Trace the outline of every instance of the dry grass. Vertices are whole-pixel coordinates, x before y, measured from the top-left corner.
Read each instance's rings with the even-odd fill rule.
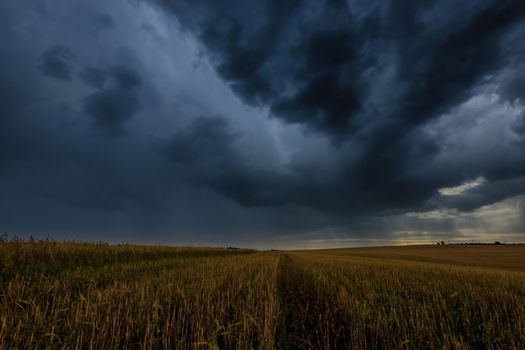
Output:
[[[34,240],[26,241],[18,239],[9,241],[0,235],[0,273],[4,280],[20,273],[31,275],[37,273],[48,274],[55,274],[72,268],[89,267],[100,267],[112,264],[121,264],[170,258],[189,258],[203,256],[215,256],[241,254],[249,252],[249,250],[191,247],[143,246],[125,244],[117,245],[110,245],[106,243],[84,243],[66,242],[62,243],[46,240]]]
[[[4,281],[0,299],[0,348],[85,348],[94,349],[159,348],[255,348],[268,349],[273,342],[277,319],[276,278],[275,274],[278,257],[264,254],[251,254],[215,249],[132,247],[103,247],[92,245],[67,245],[82,256],[89,249],[95,255],[107,256],[111,263],[90,265],[71,263],[75,267],[52,273],[26,268]],[[52,247],[46,246],[46,254],[62,252],[64,247],[59,244]],[[114,253],[119,259],[110,258]],[[62,257],[62,262],[69,261]]]
[[[18,348],[159,349],[340,349],[518,349],[525,348],[525,277],[523,259],[525,247],[491,246],[399,247],[268,253],[227,249],[151,247],[42,242],[0,242],[1,277],[0,282],[0,349]]]
[[[296,252],[283,257],[279,282],[286,318],[283,348],[354,349],[392,349],[399,348],[422,349],[525,349],[525,274],[511,270],[523,271],[524,266],[518,263],[523,255],[511,254],[519,251],[525,254],[525,247],[475,246],[427,247],[398,247]],[[510,270],[503,269],[507,263]],[[451,261],[458,262],[455,266]]]

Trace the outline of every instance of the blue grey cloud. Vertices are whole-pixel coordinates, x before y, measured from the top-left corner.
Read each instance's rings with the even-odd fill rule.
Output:
[[[428,238],[428,232],[462,236],[461,225],[476,226],[473,220],[492,206],[516,205],[525,192],[523,64],[524,59],[525,5],[516,1],[473,1],[425,0],[406,3],[390,0],[365,1],[263,0],[250,1],[166,0],[127,2],[57,0],[53,2],[4,2],[0,4],[0,64],[0,161],[0,231],[42,233],[67,238],[203,243],[270,242],[329,237],[395,237],[399,230]],[[483,178],[477,186],[449,197],[439,189],[457,186]],[[522,220],[510,220],[509,227],[494,224],[492,231],[525,232]],[[435,219],[433,213],[455,213]]]
[[[66,47],[61,45],[57,45],[43,52],[40,61],[40,68],[43,75],[51,77],[56,79],[65,81],[70,80],[71,74],[71,62],[74,57],[73,53]]]
[[[111,74],[112,80],[107,88],[102,87],[97,91],[85,97],[84,102],[84,111],[88,116],[92,118],[96,125],[103,127],[113,133],[121,133],[123,130],[123,124],[134,116],[140,110],[140,98],[139,89],[142,83],[142,78],[133,70],[124,66],[117,66],[112,69]]]

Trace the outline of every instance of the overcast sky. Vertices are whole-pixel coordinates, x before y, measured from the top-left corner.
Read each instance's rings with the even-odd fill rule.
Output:
[[[6,0],[0,2],[0,233],[89,241],[242,246],[261,248],[301,248],[462,241],[525,241],[525,2],[521,0],[417,0],[413,1],[379,0],[133,0]]]

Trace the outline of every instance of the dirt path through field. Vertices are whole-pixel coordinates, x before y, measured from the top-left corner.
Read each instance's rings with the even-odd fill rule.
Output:
[[[300,316],[298,314],[298,305],[299,301],[297,297],[298,292],[297,287],[299,281],[297,272],[292,271],[291,258],[286,255],[281,255],[278,267],[277,278],[277,282],[280,312],[281,312],[276,334],[276,345],[277,349],[297,348],[301,348],[300,345],[303,340],[301,334]]]
[[[281,314],[276,334],[276,349],[337,349],[343,347],[347,342],[344,332],[344,327],[340,322],[339,315],[332,312],[337,309],[332,304],[333,299],[318,283],[314,278],[310,270],[294,257],[285,254],[280,257],[278,272],[278,292]]]

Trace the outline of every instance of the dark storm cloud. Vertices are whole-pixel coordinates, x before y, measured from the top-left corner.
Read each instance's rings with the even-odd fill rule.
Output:
[[[525,111],[521,113],[516,120],[513,125],[513,131],[517,134],[524,138],[525,138]]]
[[[113,133],[122,133],[124,124],[134,116],[140,109],[140,98],[139,89],[142,83],[142,79],[136,71],[124,66],[117,66],[112,69],[111,74],[112,80],[108,86],[102,88],[102,83],[99,84],[101,88],[97,91],[84,98],[84,112],[93,119],[96,125],[100,126]],[[93,80],[93,74],[91,74],[90,79]]]
[[[218,117],[200,117],[193,121],[191,125],[185,130],[182,130],[175,134],[172,139],[163,149],[166,155],[175,162],[185,164],[193,164],[200,163],[205,165],[211,163],[210,166],[229,163],[236,160],[237,156],[233,142],[237,136],[231,129],[231,127],[225,119]]]
[[[395,231],[455,233],[456,219],[453,215],[429,219],[425,213],[442,212],[471,215],[473,228],[479,208],[505,202],[525,194],[525,131],[523,82],[525,3],[521,1],[381,0],[254,0],[156,0],[125,2],[58,0],[51,2],[0,2],[0,109],[0,229],[63,232],[63,237],[106,238],[115,231],[131,241],[136,237],[172,243],[203,241],[209,236],[219,243],[240,237],[261,239],[313,231],[312,239],[350,235],[389,237]],[[480,185],[453,196],[443,195],[438,189],[456,186],[483,177]]]
[[[293,55],[297,61],[304,61],[304,65],[296,69],[294,79],[299,89],[295,94],[289,97],[276,97],[270,107],[274,114],[287,121],[293,123],[306,124],[315,129],[329,133],[343,136],[349,134],[351,118],[360,108],[360,100],[358,88],[356,83],[357,63],[358,49],[357,44],[351,33],[343,28],[335,30],[321,30],[311,34],[294,50]]]
[[[6,166],[8,161],[24,155],[18,148],[18,154],[14,152],[13,148],[20,144],[20,135],[19,137],[20,128],[19,121],[17,117],[18,113],[29,103],[30,97],[25,90],[20,84],[19,80],[7,73],[0,73],[0,109],[1,113],[0,122],[0,165]]]
[[[242,154],[239,142],[243,135],[234,131],[224,118],[216,117],[202,117],[196,119],[192,124],[174,134],[170,141],[160,147],[160,152],[178,166],[179,172],[186,173],[191,182],[198,187],[208,187],[240,204],[249,207],[271,206],[292,204],[306,206],[330,213],[352,214],[354,215],[394,208],[411,208],[433,194],[432,189],[422,183],[416,183],[413,178],[394,178],[386,181],[387,174],[379,182],[377,177],[365,178],[347,171],[337,175],[329,181],[325,178],[315,178],[320,169],[317,165],[299,160],[290,163],[287,173],[281,173],[258,166],[257,161]],[[418,149],[413,156],[413,161],[422,156],[416,152],[426,152]]]
[[[413,43],[414,47],[404,48],[403,58],[400,68],[401,81],[409,81],[408,91],[401,101],[401,107],[398,113],[403,119],[407,119],[413,122],[419,122],[433,117],[438,113],[444,113],[451,107],[467,98],[471,93],[470,88],[485,76],[495,72],[501,68],[500,45],[501,39],[507,30],[524,18],[525,14],[525,3],[513,1],[494,1],[479,6],[479,10],[459,23],[454,23],[452,27],[446,30],[430,30],[430,33],[419,38],[412,38],[413,42],[404,41],[405,46]]]
[[[512,103],[518,102],[525,103],[525,66],[521,66],[518,70],[511,72],[506,78],[502,84],[501,91],[502,96],[509,102]]]
[[[108,76],[107,71],[103,69],[94,67],[85,67],[79,74],[80,78],[87,84],[94,88],[101,89],[107,80]]]
[[[95,26],[101,29],[105,30],[109,30],[115,28],[115,23],[113,17],[107,13],[99,12],[100,13],[96,13],[93,17],[93,22]]]
[[[40,68],[43,75],[51,77],[56,79],[65,81],[70,80],[71,72],[71,61],[73,60],[74,56],[70,49],[64,46],[60,45],[56,45],[43,53],[40,59]]]
[[[519,158],[517,164],[489,164],[477,169],[448,168],[447,174],[423,172],[443,150],[439,139],[421,130],[424,125],[452,110],[475,94],[477,90],[502,71],[519,72],[516,57],[524,57],[519,45],[510,45],[508,38],[523,33],[525,3],[516,1],[469,2],[458,7],[454,2],[425,0],[408,3],[394,1],[372,2],[258,1],[239,6],[235,1],[208,2],[165,1],[161,4],[173,11],[183,26],[197,35],[207,50],[218,73],[244,102],[252,105],[268,107],[273,115],[288,123],[299,124],[328,136],[344,153],[347,148],[358,148],[360,155],[349,160],[343,154],[340,159],[340,175],[317,189],[307,173],[297,174],[294,169],[304,168],[304,164],[289,164],[291,171],[288,178],[274,177],[269,183],[285,192],[275,191],[275,202],[301,203],[323,210],[349,213],[423,208],[426,201],[434,196],[439,188],[463,182],[471,176],[483,176],[491,181],[500,181],[520,176],[525,159]],[[507,99],[518,98],[521,80],[513,77],[504,88]],[[252,186],[246,188],[246,196],[253,197],[254,189],[269,184],[252,175]],[[323,195],[322,191],[340,194],[341,198]],[[240,180],[247,174],[230,174]],[[479,163],[484,163],[483,156],[479,153]]]
[[[118,66],[112,69],[112,75],[115,80],[120,88],[124,90],[128,90],[140,87],[142,83],[142,79],[136,71],[125,66]]]
[[[375,87],[374,77],[384,69],[386,56],[396,65],[398,91],[389,92],[399,95],[395,104],[388,106],[387,115],[390,123],[393,119],[402,121],[400,127],[408,129],[447,110],[470,95],[470,89],[484,77],[501,68],[500,45],[502,36],[517,23],[522,20],[525,13],[525,3],[516,1],[493,1],[453,11],[451,3],[426,0],[408,4],[394,1],[376,2],[373,10],[369,11],[357,1],[347,6],[344,1],[319,3],[304,1],[259,1],[241,7],[247,15],[242,14],[235,1],[185,3],[165,0],[161,2],[172,8],[183,24],[197,33],[214,58],[218,72],[244,101],[251,104],[270,106],[273,113],[283,120],[304,125],[337,138],[348,138],[355,128],[370,121],[356,121],[360,114],[370,119],[373,113],[365,102]],[[430,11],[449,16],[446,24],[423,19]],[[204,18],[191,19],[188,14],[202,13]],[[258,11],[262,14],[256,19],[252,19],[249,14]]]
[[[236,133],[224,118],[218,117],[201,117],[196,119],[186,128],[175,133],[170,141],[160,147],[161,152],[183,170],[194,185],[208,187],[225,196],[245,206],[263,206],[284,204],[288,201],[294,201],[292,197],[284,200],[279,192],[279,187],[283,186],[286,179],[275,174],[256,167],[256,160],[245,159],[239,151],[235,143],[240,135]],[[286,195],[292,195],[289,191]]]

